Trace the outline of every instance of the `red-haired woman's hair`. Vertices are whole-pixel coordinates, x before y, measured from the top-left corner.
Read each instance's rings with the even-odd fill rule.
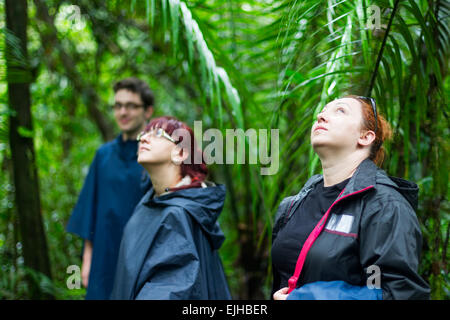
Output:
[[[189,148],[189,152],[188,159],[191,161],[183,161],[180,166],[181,168],[181,174],[182,178],[188,175],[192,180],[191,184],[175,188],[168,189],[171,191],[175,191],[183,189],[201,187],[202,183],[206,178],[208,171],[204,158],[203,152],[198,148],[195,140],[193,130],[184,123],[173,117],[167,116],[152,119],[145,129],[146,133],[152,129],[162,128],[170,135],[172,136],[175,131],[180,129],[184,133],[189,135],[190,143],[183,144],[183,135],[176,138],[176,144],[184,148]],[[202,161],[193,161],[199,159]]]
[[[390,139],[392,136],[392,130],[390,125],[382,115],[377,110],[377,123],[375,126],[375,117],[370,101],[359,96],[353,95],[348,95],[343,98],[351,98],[355,99],[360,103],[362,107],[362,111],[363,119],[362,128],[366,130],[371,130],[375,132],[376,137],[374,141],[371,146],[369,157],[372,160],[380,167],[385,158],[386,152],[383,146],[383,142]]]

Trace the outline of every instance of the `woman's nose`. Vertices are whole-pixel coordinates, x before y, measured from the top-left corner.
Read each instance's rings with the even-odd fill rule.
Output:
[[[148,133],[144,133],[140,138],[140,142],[150,143],[150,132],[146,132]]]
[[[322,122],[326,122],[325,116],[324,115],[322,111],[317,115],[317,120],[319,123]]]

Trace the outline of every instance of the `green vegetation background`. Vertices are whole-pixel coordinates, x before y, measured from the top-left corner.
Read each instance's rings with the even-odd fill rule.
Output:
[[[173,115],[193,126],[193,120],[202,120],[204,129],[214,127],[223,130],[230,128],[280,128],[280,170],[275,176],[260,176],[260,165],[212,165],[211,179],[227,185],[228,197],[220,222],[228,239],[220,251],[234,299],[269,298],[271,280],[270,237],[273,215],[282,198],[297,192],[309,176],[321,169],[309,145],[309,131],[316,113],[326,102],[348,93],[364,94],[369,90],[377,99],[379,108],[393,125],[396,137],[387,146],[389,155],[383,167],[389,174],[416,181],[420,188],[420,207],[417,213],[422,229],[424,241],[420,272],[431,285],[433,299],[449,299],[448,255],[449,231],[448,173],[449,133],[448,107],[450,84],[448,75],[449,59],[449,4],[443,1],[402,1],[388,33],[386,27],[393,12],[394,1],[219,1],[76,1],[29,1],[28,64],[32,79],[33,132],[26,133],[33,137],[36,151],[42,211],[52,270],[52,281],[24,267],[11,172],[13,165],[8,143],[8,119],[10,115],[5,68],[0,68],[0,196],[0,299],[23,299],[29,297],[25,274],[31,274],[40,284],[42,291],[54,294],[57,299],[83,299],[86,290],[68,290],[66,283],[68,277],[67,266],[80,264],[82,241],[64,230],[96,150],[103,142],[117,134],[110,107],[113,98],[112,85],[117,79],[135,75],[149,83],[156,95],[156,115]],[[369,4],[375,4],[381,8],[381,28],[367,29]],[[4,1],[0,1],[1,50],[6,45]],[[110,127],[102,131],[90,112],[94,108],[99,110]],[[36,7],[45,4],[50,20],[38,14]]]

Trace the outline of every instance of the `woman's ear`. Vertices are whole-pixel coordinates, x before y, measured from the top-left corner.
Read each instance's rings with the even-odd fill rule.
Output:
[[[181,163],[187,159],[189,155],[188,149],[186,148],[180,148],[179,146],[175,146],[172,150],[171,157],[172,163],[174,163],[176,165],[181,165]]]
[[[370,146],[375,140],[376,136],[373,130],[363,130],[358,140],[358,144],[361,146],[365,147],[366,146]]]

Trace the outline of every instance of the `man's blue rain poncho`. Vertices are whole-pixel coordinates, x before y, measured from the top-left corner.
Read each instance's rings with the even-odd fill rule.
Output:
[[[77,234],[82,238],[91,241],[93,245],[93,251],[86,299],[108,299],[112,289],[118,253],[123,230],[136,205],[145,193],[151,186],[151,182],[147,173],[137,161],[137,141],[123,141],[120,134],[116,139],[103,145],[98,149],[91,165],[83,187],[66,229],[70,232]]]
[[[170,300],[183,299],[231,299],[227,283],[218,251],[224,240],[224,236],[217,221],[225,200],[225,187],[220,185],[203,188],[190,188],[177,191],[155,197],[153,188],[144,196],[125,228],[119,254],[113,292],[111,298],[120,300],[137,299],[153,300],[160,299]]]

